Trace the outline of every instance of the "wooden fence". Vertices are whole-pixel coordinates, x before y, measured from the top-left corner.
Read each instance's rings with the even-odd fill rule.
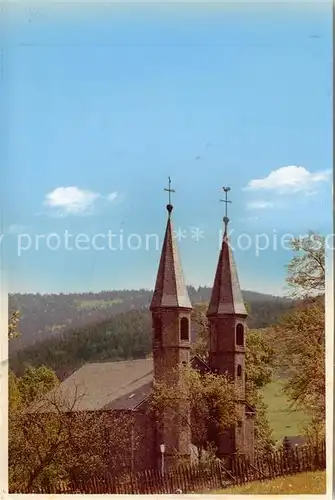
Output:
[[[324,445],[317,448],[309,447],[296,448],[290,451],[277,451],[262,457],[256,457],[252,463],[240,457],[233,457],[229,470],[225,468],[219,459],[207,465],[197,465],[181,466],[173,472],[167,472],[163,475],[159,470],[148,470],[118,477],[107,476],[102,479],[93,477],[88,480],[74,484],[70,487],[63,485],[49,490],[36,488],[31,493],[75,493],[98,494],[108,493],[113,494],[163,494],[179,492],[186,493],[202,492],[234,486],[253,481],[261,481],[278,477],[306,471],[322,470],[326,469],[326,450]],[[18,493],[28,493],[22,491]]]

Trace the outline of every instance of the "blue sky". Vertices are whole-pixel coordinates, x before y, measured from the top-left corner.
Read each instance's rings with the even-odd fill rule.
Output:
[[[3,168],[2,203],[2,246],[10,291],[64,292],[124,288],[153,288],[160,254],[153,239],[146,244],[148,233],[162,239],[166,223],[167,177],[173,178],[174,229],[179,230],[181,256],[187,283],[197,285],[213,283],[219,248],[219,234],[224,209],[221,186],[231,186],[229,211],[231,235],[242,288],[281,295],[291,253],[279,243],[283,233],[304,234],[310,229],[324,233],[331,232],[332,105],[331,3],[309,8],[307,1],[293,10],[286,6],[249,5],[189,4],[178,6],[115,7],[107,3],[58,9],[50,6],[32,9],[19,4],[2,10],[1,155]],[[268,249],[256,252],[257,236],[262,246],[268,237]],[[107,231],[114,233],[113,250],[108,247]]]

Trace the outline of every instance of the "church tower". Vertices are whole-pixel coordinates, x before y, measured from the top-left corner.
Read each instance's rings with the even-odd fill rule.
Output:
[[[212,370],[222,374],[228,374],[234,382],[237,395],[237,406],[238,420],[235,428],[226,430],[221,436],[217,436],[218,454],[222,457],[236,453],[245,453],[246,449],[250,448],[249,424],[246,424],[246,413],[248,413],[245,402],[245,362],[246,340],[246,322],[247,314],[240,287],[237,272],[228,238],[228,229],[227,204],[231,202],[227,200],[227,195],[230,188],[223,188],[225,195],[226,211],[223,219],[224,225],[224,231],[220,253],[210,301],[207,313],[210,328],[209,363]]]
[[[179,365],[190,363],[190,331],[192,307],[184,279],[176,241],[173,237],[173,231],[171,217],[173,209],[171,202],[171,181],[169,177],[169,186],[166,190],[169,194],[169,202],[167,206],[168,217],[165,234],[155,287],[150,308],[152,314],[153,338],[154,380],[163,381],[175,387],[178,382],[178,375],[176,371]],[[165,444],[165,454],[167,467],[174,464],[176,460],[176,454],[180,457],[189,458],[190,453],[191,435],[190,426],[181,421],[180,414],[189,419],[189,409],[183,402],[183,408],[178,407],[171,411],[166,410],[162,412],[161,420],[158,426],[158,449],[160,444]]]

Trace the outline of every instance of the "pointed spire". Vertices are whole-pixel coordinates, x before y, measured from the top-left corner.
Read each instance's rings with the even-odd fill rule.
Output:
[[[150,310],[161,308],[167,308],[174,307],[192,309],[192,307],[185,283],[176,241],[173,237],[173,231],[171,219],[171,215],[173,208],[171,201],[171,193],[175,191],[171,187],[171,180],[169,176],[169,188],[164,188],[169,194],[169,202],[167,206],[168,218],[162,250],[153,297],[150,306]]]
[[[246,316],[248,315],[246,310],[239,282],[237,271],[228,237],[227,229],[229,220],[227,216],[227,203],[231,203],[227,198],[227,194],[230,188],[223,188],[226,194],[224,202],[226,203],[225,215],[223,219],[224,225],[224,231],[221,250],[220,253],[209,306],[207,312],[207,316],[233,314]]]

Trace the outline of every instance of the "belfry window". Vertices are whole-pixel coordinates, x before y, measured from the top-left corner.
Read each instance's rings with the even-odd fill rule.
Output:
[[[244,328],[243,324],[239,323],[236,327],[236,344],[239,346],[244,346]]]
[[[188,318],[184,317],[180,319],[180,339],[184,341],[188,341],[189,339],[189,323]]]
[[[242,376],[242,367],[243,366],[239,365],[237,367],[237,376],[240,377]]]

